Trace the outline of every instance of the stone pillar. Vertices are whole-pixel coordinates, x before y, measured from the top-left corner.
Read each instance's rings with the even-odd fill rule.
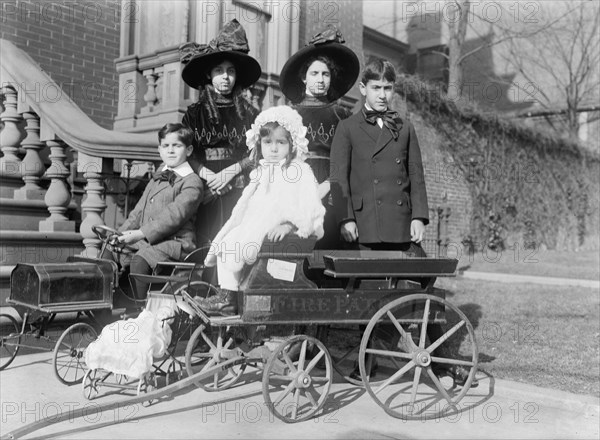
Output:
[[[71,194],[67,180],[70,174],[69,170],[65,163],[66,154],[65,153],[67,146],[62,140],[55,139],[46,141],[46,142],[51,151],[50,158],[52,162],[45,175],[51,179],[51,183],[45,195],[44,200],[50,213],[50,217],[45,220],[39,222],[39,230],[46,232],[71,232],[75,231],[75,222],[68,220],[66,214],[71,198]]]
[[[24,186],[14,192],[14,198],[21,200],[43,200],[45,195],[45,191],[40,185],[41,178],[44,174],[45,170],[45,166],[41,158],[39,153],[45,147],[44,143],[40,141],[40,119],[36,113],[31,110],[21,113],[26,123],[25,129],[27,134],[25,138],[21,143],[22,147],[27,152],[21,164],[21,175],[24,182]]]
[[[1,197],[12,197],[14,189],[9,186],[17,187],[21,185],[21,161],[17,154],[19,149],[19,145],[22,135],[19,129],[19,123],[23,120],[17,109],[17,92],[11,85],[7,85],[2,88],[2,93],[5,97],[4,110],[0,115],[0,119],[4,125],[0,135],[0,148],[3,154],[0,160],[0,177],[3,181],[0,190]]]
[[[85,198],[82,203],[82,216],[83,220],[80,227],[80,233],[82,236],[85,249],[82,255],[92,258],[97,257],[101,246],[101,242],[93,231],[92,226],[105,224],[102,216],[106,208],[104,188],[104,174],[112,171],[112,160],[94,157],[81,153],[78,156],[78,171],[82,173],[87,182],[85,189]]]

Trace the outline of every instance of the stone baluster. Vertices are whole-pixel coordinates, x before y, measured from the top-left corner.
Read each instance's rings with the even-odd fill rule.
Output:
[[[164,75],[164,70],[163,66],[159,66],[154,69],[155,77],[155,90],[156,100],[154,104],[154,109],[155,111],[163,107],[163,100],[162,98],[164,94],[165,84],[164,85],[165,80]]]
[[[21,178],[21,160],[17,155],[22,134],[19,128],[22,118],[17,109],[17,92],[12,86],[8,85],[1,88],[5,99],[4,106],[4,110],[0,115],[0,119],[4,125],[0,135],[0,148],[3,154],[0,160],[0,177],[3,181],[1,187],[1,193],[3,197],[12,197],[15,188],[21,186],[20,176]]]
[[[54,139],[45,141],[51,152],[49,156],[52,162],[45,175],[52,180],[45,195],[44,200],[50,213],[50,217],[45,220],[39,222],[39,230],[46,232],[50,231],[55,232],[59,231],[70,232],[75,231],[75,222],[68,220],[66,214],[71,198],[71,193],[67,183],[67,179],[70,173],[65,163],[67,145],[62,141],[58,139]]]
[[[149,69],[142,72],[147,81],[147,91],[143,98],[147,105],[140,109],[141,113],[152,113],[158,100],[157,91],[156,89],[158,76],[153,69]]]
[[[43,200],[45,195],[45,191],[40,184],[41,178],[44,174],[45,170],[45,166],[40,156],[40,151],[45,147],[44,143],[40,141],[40,119],[34,111],[30,110],[22,113],[23,118],[26,123],[25,129],[26,136],[21,143],[22,148],[27,152],[21,163],[21,175],[24,182],[24,186],[14,192],[14,198],[22,200]]]
[[[91,258],[97,257],[101,246],[101,242],[91,228],[95,225],[105,225],[102,216],[107,206],[105,198],[104,177],[104,173],[109,164],[110,160],[89,156],[83,153],[78,153],[78,171],[82,173],[87,182],[85,189],[85,198],[81,205],[82,209],[82,216],[83,220],[80,227],[80,233],[82,236],[85,249],[81,255]]]

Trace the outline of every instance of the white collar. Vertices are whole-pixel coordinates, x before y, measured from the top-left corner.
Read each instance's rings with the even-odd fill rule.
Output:
[[[183,163],[174,168],[171,168],[165,165],[161,169],[161,171],[165,171],[171,169],[178,175],[181,177],[185,177],[190,174],[194,173],[194,172],[189,163],[187,161]]]

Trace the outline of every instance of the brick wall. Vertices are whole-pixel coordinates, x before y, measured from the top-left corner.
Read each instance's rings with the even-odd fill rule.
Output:
[[[362,31],[363,14],[362,11],[363,6],[362,2],[349,0],[327,1],[301,1],[300,29],[299,36],[300,47],[303,47],[316,33],[320,32],[326,28],[328,24],[334,25],[341,31],[348,46],[361,58],[363,42]],[[357,23],[362,24],[357,27]]]
[[[441,137],[434,127],[428,126],[418,114],[410,113],[410,119],[415,127],[421,148],[430,212],[430,225],[427,229],[426,238],[433,239],[437,237],[438,208],[445,205],[451,208],[447,231],[449,243],[451,243],[455,250],[462,247],[461,242],[469,233],[469,228],[472,211],[472,200],[469,190],[462,174],[453,163],[450,155],[440,151]]]
[[[445,234],[448,246],[448,256],[453,256],[458,252],[464,252],[462,241],[470,233],[470,223],[473,207],[469,187],[458,167],[454,165],[452,155],[442,152],[441,146],[443,141],[437,129],[426,123],[411,103],[407,103],[406,99],[397,93],[392,102],[392,108],[397,111],[401,117],[411,121],[417,134],[421,151],[428,198],[430,224],[426,227],[425,248],[429,255],[435,250],[435,243],[438,237],[438,209],[444,207],[450,207],[450,213]]]
[[[43,84],[27,92],[36,94],[36,99],[59,99],[63,92],[67,95],[89,116],[102,127],[112,129],[114,117],[117,111],[118,89],[118,77],[113,60],[119,56],[120,24],[120,2],[108,0],[97,0],[93,2],[23,0],[1,1],[0,38],[9,40],[28,53],[62,88],[62,92],[49,85]]]

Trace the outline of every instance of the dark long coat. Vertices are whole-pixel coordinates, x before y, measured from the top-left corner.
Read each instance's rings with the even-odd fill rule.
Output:
[[[410,224],[413,219],[421,219],[426,225],[428,221],[428,206],[420,148],[414,128],[410,122],[404,121],[397,140],[394,140],[391,131],[387,128],[367,123],[361,111],[347,119],[340,122],[337,128],[331,150],[331,189],[335,213],[338,226],[353,219],[357,224],[360,243],[399,243],[410,242]]]
[[[141,229],[147,239],[135,244],[139,249],[137,254],[144,258],[153,269],[159,261],[171,260],[179,260],[196,247],[195,217],[203,195],[203,185],[199,175],[192,173],[184,177],[177,176],[172,187],[167,181],[154,180],[150,179],[141,198],[119,230],[123,231],[128,230]]]

